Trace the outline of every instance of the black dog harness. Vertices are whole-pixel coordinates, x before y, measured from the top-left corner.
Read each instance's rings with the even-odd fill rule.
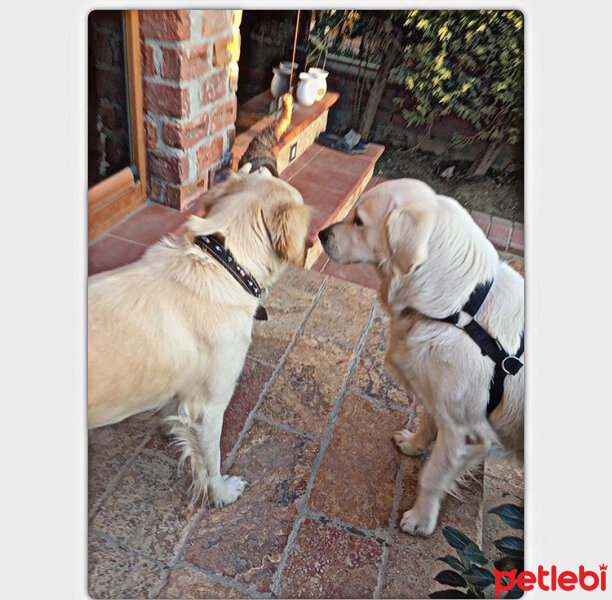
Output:
[[[215,235],[209,235],[207,236],[195,236],[194,242],[215,259],[228,271],[241,286],[246,291],[258,299],[261,297],[261,289],[257,281],[237,263],[231,253]],[[265,308],[261,305],[258,305],[255,315],[255,319],[260,320],[267,320],[268,316]]]
[[[476,286],[463,308],[446,318],[437,318],[423,315],[430,319],[451,324],[466,332],[480,348],[482,353],[492,359],[495,365],[494,373],[489,388],[489,399],[487,405],[487,417],[495,410],[502,400],[504,388],[504,381],[507,375],[516,375],[524,365],[518,358],[524,353],[524,334],[521,334],[520,347],[515,355],[511,355],[506,352],[495,338],[490,335],[474,318],[484,302],[493,284],[492,280]],[[461,311],[471,315],[472,320],[461,328],[458,324]]]

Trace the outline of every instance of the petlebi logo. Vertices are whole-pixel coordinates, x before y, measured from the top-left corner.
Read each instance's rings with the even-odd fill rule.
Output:
[[[601,590],[605,592],[607,583],[606,578],[607,564],[600,564],[598,572],[591,570],[586,570],[584,566],[580,565],[578,571],[564,571],[558,572],[558,568],[554,564],[548,571],[542,566],[538,566],[537,572],[525,571],[519,572],[515,569],[508,571],[501,571],[496,569],[492,571],[495,578],[495,596],[500,597],[501,592],[511,590],[516,586],[524,591],[530,591],[535,588],[545,591],[554,591],[558,590],[571,591],[577,588],[587,591]]]

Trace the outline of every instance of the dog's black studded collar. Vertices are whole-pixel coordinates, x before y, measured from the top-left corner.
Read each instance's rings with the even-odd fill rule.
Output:
[[[194,237],[194,242],[221,264],[248,293],[259,299],[261,296],[261,288],[255,278],[251,276],[248,272],[237,263],[231,253],[215,235],[204,235]],[[255,315],[255,319],[260,320],[267,320],[268,316],[265,308],[261,305],[258,305]]]

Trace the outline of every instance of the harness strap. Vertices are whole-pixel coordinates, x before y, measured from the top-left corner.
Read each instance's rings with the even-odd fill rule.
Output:
[[[524,365],[518,358],[524,353],[524,335],[521,335],[521,341],[519,349],[515,355],[508,354],[496,340],[473,318],[470,322],[460,329],[466,332],[479,347],[483,356],[487,356],[492,359],[495,365],[494,373],[489,388],[489,398],[486,409],[488,417],[495,410],[502,400],[504,388],[504,381],[507,375],[516,375]],[[465,312],[474,317],[484,302],[493,284],[493,279],[482,284],[478,284],[461,310],[444,318],[427,317],[435,320],[449,323],[457,326],[461,312]],[[403,313],[410,309],[404,309]]]
[[[478,311],[484,302],[493,284],[493,279],[484,283],[478,284],[468,299],[468,300],[462,309],[445,318],[435,319],[457,325],[460,315],[462,311],[467,313],[473,317]]]

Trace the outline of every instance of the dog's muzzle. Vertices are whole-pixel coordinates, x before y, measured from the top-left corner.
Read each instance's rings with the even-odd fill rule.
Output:
[[[328,240],[331,233],[331,230],[332,226],[330,226],[326,228],[320,231],[319,230],[318,236],[323,245],[325,245]]]

